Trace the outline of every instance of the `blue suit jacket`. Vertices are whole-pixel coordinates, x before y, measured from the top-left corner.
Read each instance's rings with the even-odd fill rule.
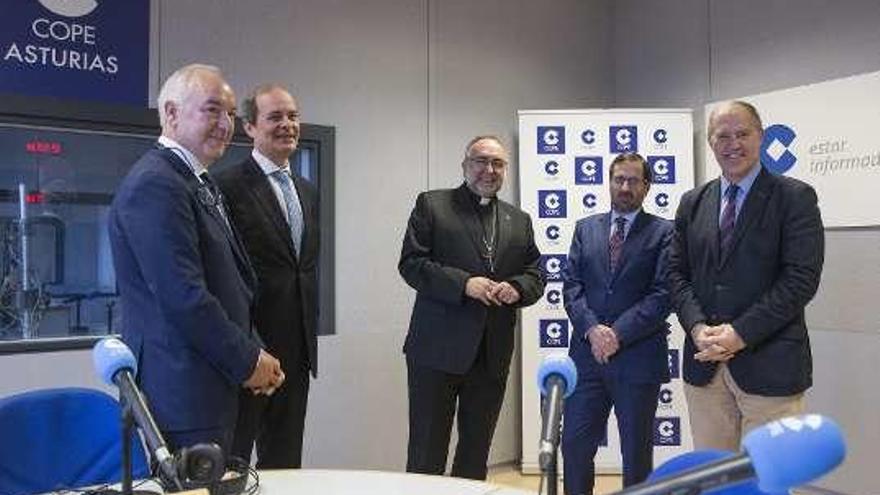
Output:
[[[187,165],[169,150],[156,148],[142,156],[120,185],[110,210],[109,233],[123,313],[122,334],[138,360],[138,379],[160,428],[171,431],[234,426],[239,390],[254,368],[260,347],[251,330],[250,309],[254,279],[247,259],[210,197],[207,187],[201,184]]]
[[[610,213],[594,215],[577,221],[567,265],[564,271],[564,304],[573,328],[569,353],[577,365],[579,373],[600,372],[610,373],[620,381],[647,383],[660,383],[669,381],[667,349],[668,316],[670,312],[670,299],[667,281],[667,254],[672,232],[672,222],[644,212],[638,213],[624,243],[621,259],[615,272],[610,274],[609,263]],[[593,357],[585,332],[597,323],[612,327],[617,332],[621,347],[607,365],[600,365]]]

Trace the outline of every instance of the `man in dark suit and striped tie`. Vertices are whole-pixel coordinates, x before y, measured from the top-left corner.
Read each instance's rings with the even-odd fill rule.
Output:
[[[804,309],[817,291],[824,258],[824,232],[815,190],[807,184],[792,178],[771,174],[760,162],[763,128],[756,108],[744,101],[720,103],[709,115],[707,137],[722,175],[684,194],[676,214],[674,239],[670,259],[673,302],[686,335],[684,354],[685,389],[695,447],[736,450],[742,436],[757,425],[804,411],[804,391],[812,385],[812,361]]]

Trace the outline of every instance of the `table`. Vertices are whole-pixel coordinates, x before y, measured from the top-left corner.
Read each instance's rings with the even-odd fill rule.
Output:
[[[512,488],[502,487],[483,482],[452,477],[424,475],[407,473],[360,470],[302,469],[298,470],[267,470],[259,472],[260,482],[260,495],[299,495],[310,494],[333,495],[487,495],[536,495],[532,492]]]

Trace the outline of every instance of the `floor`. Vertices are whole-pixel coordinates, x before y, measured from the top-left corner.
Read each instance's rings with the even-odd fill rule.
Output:
[[[497,466],[490,469],[487,481],[496,485],[512,487],[537,493],[541,478],[539,475],[526,475],[522,474],[518,466],[511,465]],[[621,479],[619,475],[597,475],[596,480],[594,495],[605,495],[621,489]],[[560,482],[558,493],[562,494],[563,490]]]

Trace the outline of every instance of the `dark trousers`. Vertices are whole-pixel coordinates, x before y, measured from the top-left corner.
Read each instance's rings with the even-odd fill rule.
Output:
[[[595,471],[594,458],[600,443],[606,436],[607,421],[613,405],[617,418],[623,467],[623,486],[629,486],[644,481],[651,472],[653,465],[653,426],[660,386],[660,383],[634,383],[622,382],[604,374],[587,372],[579,375],[575,392],[565,400],[562,448],[564,463],[564,486],[566,495],[589,495],[593,493]]]
[[[276,390],[272,396],[255,395],[247,389],[242,390],[239,403],[239,412],[232,449],[232,454],[249,462],[255,443],[257,452],[257,468],[264,469],[301,468],[302,463],[302,452],[304,428],[310,379],[307,360],[300,360],[300,364],[285,370],[286,379],[280,388]]]
[[[445,471],[452,424],[457,410],[458,439],[451,476],[481,480],[486,479],[488,454],[504,395],[508,370],[503,371],[501,376],[487,370],[484,353],[480,352],[480,357],[466,374],[459,375],[419,366],[407,358],[409,402],[409,434],[407,468],[408,472],[442,475]]]

